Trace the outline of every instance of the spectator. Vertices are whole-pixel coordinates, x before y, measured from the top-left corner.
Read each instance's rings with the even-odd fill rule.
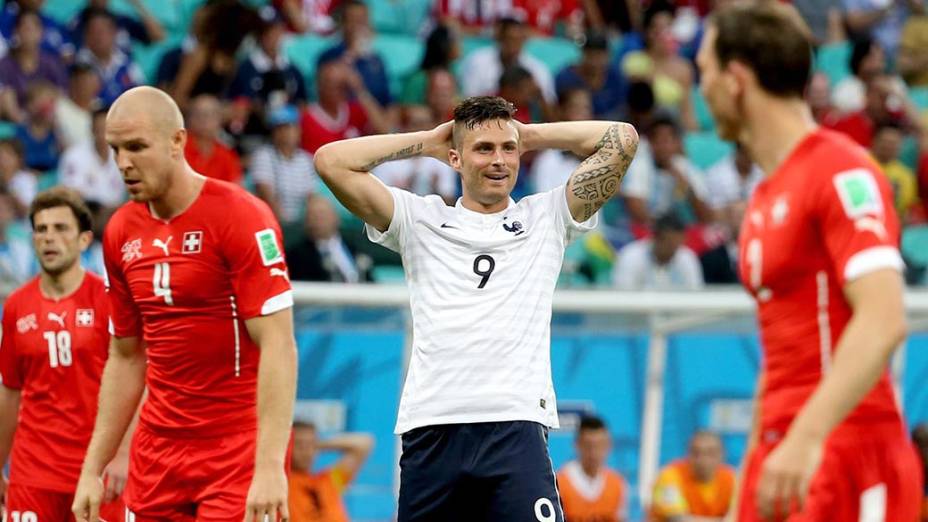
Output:
[[[708,169],[706,173],[706,186],[708,197],[708,202],[723,222],[734,223],[739,223],[751,195],[756,187],[764,178],[764,173],[752,160],[747,150],[741,144],[736,144],[734,152],[728,155]]]
[[[545,192],[565,184],[572,172],[580,165],[581,159],[571,152],[552,149],[546,149],[538,154],[532,165],[530,177],[534,192]],[[580,121],[592,119],[592,104],[590,92],[582,88],[575,87],[559,92],[559,120],[568,121]]]
[[[455,77],[450,71],[442,69],[435,69],[429,72],[425,100],[426,105],[428,106],[432,114],[434,121],[441,122],[453,119],[453,110],[458,102],[457,85]]]
[[[185,149],[185,157],[193,170],[205,176],[238,184],[242,182],[242,168],[239,156],[233,149],[224,144],[220,138],[222,133],[222,104],[216,97],[208,94],[201,94],[194,98],[190,104],[187,129],[188,133]]]
[[[32,11],[39,14],[43,28],[42,33],[41,46],[44,51],[59,57],[66,63],[74,56],[75,48],[66,29],[52,18],[42,13],[42,9],[45,0],[8,0],[0,13],[0,34],[7,40],[13,40],[13,28],[21,11]]]
[[[903,224],[907,223],[909,214],[918,201],[918,190],[916,177],[912,170],[899,160],[899,156],[904,135],[899,126],[891,123],[884,123],[877,126],[874,131],[871,149],[871,153],[889,180],[893,190],[894,202],[899,219]]]
[[[323,35],[328,35],[335,31],[336,25],[332,12],[340,5],[340,0],[273,0],[272,4],[280,11],[287,25],[289,31],[299,33],[311,33]]]
[[[694,520],[705,522],[721,522],[729,510],[734,492],[736,475],[734,469],[724,464],[722,443],[719,437],[713,433],[704,431],[697,433],[691,438],[688,457],[671,463],[661,471],[654,486],[649,522],[680,522]]]
[[[25,162],[28,167],[39,172],[45,172],[55,168],[59,160],[60,148],[55,131],[55,109],[59,95],[57,87],[49,83],[40,81],[30,85],[27,92],[26,109],[27,116],[24,122],[17,127],[16,136],[23,145]]]
[[[437,194],[449,205],[455,204],[459,192],[458,173],[447,164],[434,158],[426,156],[418,156],[384,163],[375,168],[372,173],[378,177],[387,185],[401,188],[419,195]],[[412,106],[405,109],[405,121],[404,132],[422,131],[433,129],[437,124],[428,108],[420,106]]]
[[[109,219],[116,208],[105,207],[94,202],[88,202],[87,206],[91,213],[92,217],[92,226],[93,238],[89,247],[81,253],[81,266],[90,271],[104,278],[105,269],[104,265],[102,239],[105,227]]]
[[[12,196],[4,193],[0,193],[0,290],[7,295],[32,275],[35,260],[28,232],[22,230],[16,220],[15,208],[17,204]]]
[[[816,45],[820,45],[839,42],[845,39],[841,0],[794,0],[793,4],[808,25]]]
[[[317,87],[318,101],[309,105],[303,113],[301,120],[303,147],[312,154],[325,143],[358,136],[369,132],[378,133],[387,133],[390,129],[388,119],[379,103],[366,89],[364,84],[357,72],[340,61],[331,61],[321,64],[317,70]],[[352,93],[355,99],[349,98]]]
[[[615,118],[624,98],[624,82],[618,70],[610,64],[608,40],[603,34],[591,33],[586,37],[580,62],[563,69],[556,77],[556,85],[558,93],[570,88],[582,87],[592,92],[593,115],[599,119]]]
[[[101,90],[98,95],[105,107],[111,105],[119,95],[131,88],[144,83],[144,79],[140,70],[127,54],[118,48],[116,44],[117,25],[113,15],[107,11],[97,9],[87,14],[84,37],[84,47],[78,52],[77,61],[89,65],[94,68],[101,81]]]
[[[235,75],[237,65],[236,56],[242,43],[260,24],[259,16],[250,8],[242,4],[240,0],[213,0],[204,4],[194,13],[189,37],[177,48],[170,51],[164,55],[158,69],[156,82],[157,86],[169,92],[181,108],[185,109],[189,100],[200,94],[211,94],[220,98],[225,94]]]
[[[627,210],[635,226],[647,228],[655,215],[662,215],[674,210],[685,216],[688,222],[695,220],[701,223],[711,223],[715,217],[708,203],[708,195],[701,173],[683,156],[682,143],[682,130],[673,118],[659,117],[654,120],[646,133],[647,139],[642,141],[622,185]]]
[[[354,67],[362,79],[367,91],[371,93],[381,106],[385,108],[390,107],[393,101],[389,88],[389,81],[384,63],[380,56],[372,47],[374,35],[370,24],[368,7],[362,0],[344,0],[342,11],[341,29],[342,39],[338,44],[322,53],[318,59],[318,67],[330,61],[340,60]]]
[[[653,238],[640,239],[625,246],[618,253],[613,272],[613,285],[620,290],[638,291],[643,290],[697,290],[703,286],[703,277],[699,260],[694,252],[684,245],[686,227],[682,220],[673,214],[667,214],[656,221]]]
[[[357,283],[366,279],[366,275],[356,260],[356,252],[344,241],[339,232],[340,219],[331,202],[324,196],[317,194],[310,194],[306,200],[306,213],[304,221],[303,238],[287,250],[287,258],[292,280]]]
[[[348,515],[341,497],[344,491],[360,470],[374,446],[374,440],[369,434],[355,433],[348,433],[319,442],[317,431],[313,424],[298,421],[293,423],[293,447],[291,455],[291,473],[289,479],[289,506],[290,522],[348,522]],[[339,453],[340,457],[331,467],[315,472],[311,471],[318,453],[330,451]]]
[[[107,110],[99,109],[92,114],[92,137],[67,148],[61,158],[59,166],[59,178],[61,184],[73,188],[78,191],[85,201],[95,203],[99,206],[113,209],[119,206],[125,199],[125,188],[121,173],[115,162],[112,151],[106,140],[105,129]]]
[[[93,68],[89,65],[77,63],[71,67],[68,85],[67,96],[59,96],[55,108],[55,127],[63,149],[87,139],[91,132],[91,112],[100,105],[97,95],[101,88],[100,80]]]
[[[503,19],[512,16],[512,0],[435,0],[432,18],[436,20],[441,24],[449,26],[459,32],[469,36],[489,36],[494,26]]]
[[[315,188],[318,182],[311,155],[300,149],[300,138],[299,113],[295,107],[287,105],[272,110],[268,119],[268,125],[271,129],[271,144],[257,149],[253,154],[251,160],[251,175],[255,184],[255,192],[262,199],[266,201],[284,227],[299,225],[307,195]]]
[[[0,194],[8,194],[13,198],[5,203],[10,204],[15,219],[25,218],[29,206],[37,193],[37,179],[34,173],[26,169],[24,161],[24,151],[21,143],[16,138],[0,139],[0,180],[2,187]]]
[[[916,110],[908,99],[903,85],[893,76],[886,74],[880,74],[869,81],[866,86],[865,107],[861,110],[833,121],[826,121],[826,126],[844,133],[866,148],[870,147],[875,125],[884,122],[896,123],[904,128],[917,126],[918,119]]]
[[[924,14],[910,17],[903,28],[896,63],[899,73],[908,85],[912,87],[928,87],[928,15]]]
[[[550,37],[554,35],[559,25],[563,25],[562,34],[571,39],[577,39],[582,37],[585,18],[583,9],[579,0],[513,0],[513,6],[512,15],[517,18],[526,22],[532,29],[535,35],[543,37]]]
[[[928,423],[922,422],[915,426],[912,432],[912,439],[920,458],[923,468],[923,477],[928,477]],[[924,522],[928,521],[928,486],[926,486],[925,493],[922,503],[920,522]]]
[[[162,41],[166,35],[165,31],[158,19],[151,14],[141,0],[128,0],[139,18],[120,14],[109,10],[109,0],[89,0],[86,6],[69,22],[69,29],[72,35],[83,36],[90,16],[95,10],[106,10],[111,14],[116,23],[117,29],[116,41],[119,48],[128,55],[131,51],[131,45],[133,41],[146,45]]]
[[[607,467],[607,460],[612,448],[611,436],[604,422],[598,417],[589,416],[581,419],[575,442],[577,459],[564,464],[557,474],[557,481],[562,502],[564,518],[567,522],[586,521],[618,522],[627,520],[627,486],[623,477],[616,471]]]
[[[830,81],[828,76],[822,72],[815,72],[811,77],[806,95],[806,99],[812,113],[813,118],[820,124],[835,120],[837,116],[831,102]]]
[[[698,126],[691,98],[691,90],[695,75],[693,64],[677,54],[677,44],[672,31],[672,25],[674,18],[674,9],[672,5],[662,0],[651,3],[644,16],[644,24],[645,50],[629,52],[622,61],[622,71],[628,78],[647,81],[651,83],[657,105],[674,112],[687,130],[697,130]]]
[[[528,29],[525,24],[512,18],[505,18],[498,22],[496,32],[497,46],[478,49],[465,57],[460,70],[463,96],[494,95],[498,93],[500,77],[508,67],[518,65],[530,72],[548,103],[556,103],[553,79],[546,65],[523,50],[528,34]]]
[[[400,102],[404,105],[421,105],[426,103],[429,76],[436,71],[450,71],[453,63],[460,55],[460,42],[454,31],[445,25],[438,25],[430,33],[426,41],[424,54],[419,68],[405,80]]]
[[[631,35],[640,30],[641,24],[641,2],[634,0],[585,0],[584,5],[589,26],[593,29],[599,31],[607,30],[613,34]]]
[[[41,49],[41,42],[43,29],[41,20],[37,12],[29,10],[21,10],[14,26],[14,45],[10,51],[0,62],[0,78],[4,86],[9,88],[4,90],[4,98],[0,102],[13,121],[22,122],[26,115],[19,109],[26,104],[27,86],[37,81],[46,81],[62,89],[66,86],[67,76],[59,57]]]
[[[517,108],[513,118],[523,123],[536,123],[554,120],[554,109],[549,106],[542,94],[541,90],[528,70],[519,65],[513,65],[506,68],[500,78],[498,92],[499,96],[512,103]]]
[[[265,126],[267,108],[287,104],[303,106],[307,101],[307,94],[302,74],[288,59],[282,50],[282,39],[285,33],[285,26],[278,13],[271,6],[266,6],[260,11],[263,24],[257,35],[258,44],[241,64],[230,87],[228,95],[232,102],[233,114],[231,126],[235,130],[242,129],[244,134],[253,135],[264,135],[268,132]]]
[[[872,39],[868,37],[860,37],[854,41],[849,64],[852,75],[845,78],[835,85],[832,94],[832,104],[840,115],[844,115],[859,111],[865,108],[866,84],[886,71],[886,62],[884,50]]]
[[[643,81],[638,80],[629,82],[627,94],[624,119],[639,129],[648,129],[658,114],[654,97],[653,90],[650,83]],[[638,154],[642,154],[640,148]]]
[[[842,0],[845,13],[845,21],[850,32],[854,36],[868,35],[876,39],[884,50],[891,56],[895,56],[899,42],[899,38],[906,20],[910,14],[925,14],[924,0],[908,0],[896,2],[886,2],[882,0]]]

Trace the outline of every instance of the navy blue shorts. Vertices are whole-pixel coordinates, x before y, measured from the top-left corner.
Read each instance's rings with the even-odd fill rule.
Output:
[[[538,423],[525,421],[500,422],[427,426],[409,431],[402,436],[401,479],[398,522],[497,522],[564,522],[563,514],[547,444],[547,428]]]

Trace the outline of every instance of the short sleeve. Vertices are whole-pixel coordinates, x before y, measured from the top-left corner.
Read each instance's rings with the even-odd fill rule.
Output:
[[[367,236],[371,241],[401,254],[406,241],[406,237],[413,224],[415,209],[423,204],[423,198],[401,189],[394,187],[387,187],[393,196],[394,204],[394,211],[389,227],[383,232],[368,224],[364,224]]]
[[[599,212],[594,213],[590,218],[583,222],[579,222],[574,219],[571,213],[567,202],[566,191],[566,185],[562,185],[548,192],[553,200],[553,206],[555,213],[556,224],[564,230],[566,243],[569,244],[582,235],[594,229],[598,224],[599,216]]]
[[[131,294],[128,283],[124,275],[122,268],[118,262],[121,258],[121,253],[116,244],[116,238],[112,237],[112,230],[108,227],[105,233],[104,244],[104,271],[103,276],[107,291],[111,313],[111,323],[110,334],[118,338],[133,337],[140,337],[142,332],[140,321],[140,314]]]
[[[898,249],[899,224],[890,195],[892,191],[885,177],[876,175],[872,169],[860,167],[840,172],[830,177],[828,186],[817,192],[821,195],[814,200],[814,213],[835,273],[842,287],[848,282],[874,271],[886,268],[902,271],[904,264]]]
[[[16,390],[20,389],[23,383],[22,370],[16,350],[14,333],[15,329],[14,311],[12,307],[6,306],[3,311],[2,320],[2,332],[0,332],[0,384],[8,388]]]
[[[233,289],[240,315],[245,319],[272,314],[293,306],[293,296],[284,256],[282,231],[268,206],[253,196],[247,196],[239,206],[239,210],[225,227],[225,239],[222,243],[223,253],[229,268]]]

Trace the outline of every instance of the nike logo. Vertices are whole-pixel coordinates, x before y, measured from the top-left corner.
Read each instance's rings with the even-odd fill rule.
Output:
[[[441,224],[440,228],[457,229],[458,229],[458,227],[451,225],[446,224],[448,223],[444,223],[442,224]]]
[[[169,236],[166,241],[163,241],[159,238],[153,239],[152,246],[160,248],[163,250],[165,256],[169,256],[168,247],[169,244],[172,239],[172,236]]]
[[[274,267],[270,268],[270,276],[272,277],[277,276],[282,277],[287,280],[289,281],[289,277],[287,271],[285,270]]]

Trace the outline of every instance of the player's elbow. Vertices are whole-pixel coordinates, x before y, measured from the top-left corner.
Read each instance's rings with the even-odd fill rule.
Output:
[[[637,131],[633,125],[629,123],[619,123],[619,142],[616,146],[621,151],[631,160],[637,151],[639,143],[639,136]],[[624,156],[621,153],[619,157]]]
[[[316,172],[324,181],[328,182],[331,178],[333,173],[336,169],[336,159],[337,153],[334,149],[332,142],[319,148],[313,156],[314,167]]]

